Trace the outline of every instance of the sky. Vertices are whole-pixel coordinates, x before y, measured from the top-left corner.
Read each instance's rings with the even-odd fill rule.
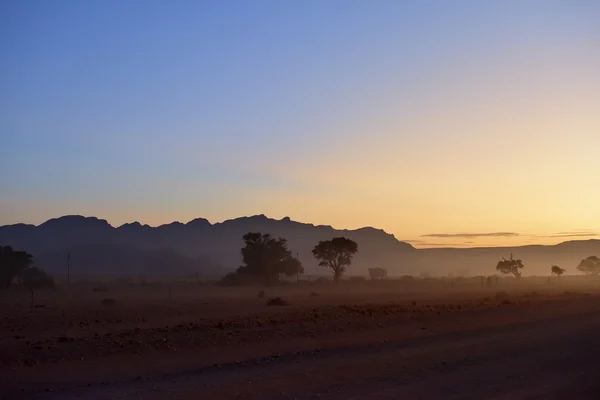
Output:
[[[74,0],[3,0],[0,4],[0,224],[34,223],[69,214],[101,217],[115,225],[135,221],[154,225],[203,217],[213,222],[254,214],[351,229],[367,226],[380,228],[418,247],[547,244],[573,239],[600,238],[600,1],[570,0],[438,1],[344,0],[234,1]]]

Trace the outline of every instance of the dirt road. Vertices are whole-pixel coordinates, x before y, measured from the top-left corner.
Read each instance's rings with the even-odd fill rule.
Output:
[[[600,356],[600,300],[595,298],[562,303],[556,312],[549,311],[555,305],[547,304],[521,309],[496,309],[483,314],[473,314],[474,319],[466,330],[449,326],[448,321],[441,321],[443,329],[433,323],[428,325],[428,335],[403,337],[388,329],[360,334],[362,339],[340,346],[327,346],[321,349],[286,353],[273,356],[176,372],[153,378],[142,378],[115,383],[73,387],[53,392],[29,393],[26,398],[57,399],[244,399],[470,399],[600,399],[600,373],[597,367]],[[500,317],[504,322],[489,324]],[[466,324],[458,318],[457,323]],[[6,398],[19,398],[14,395]]]

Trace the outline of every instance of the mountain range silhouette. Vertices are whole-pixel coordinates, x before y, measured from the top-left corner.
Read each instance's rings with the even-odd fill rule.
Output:
[[[348,274],[365,275],[368,268],[376,267],[387,268],[389,275],[485,275],[495,273],[495,265],[500,258],[511,253],[525,262],[525,275],[548,275],[551,264],[557,264],[567,269],[567,273],[576,273],[575,268],[581,259],[591,255],[600,255],[600,240],[573,240],[550,246],[534,245],[511,247],[418,249],[380,229],[369,227],[352,230],[338,230],[329,226],[295,222],[288,217],[278,220],[261,215],[237,218],[214,224],[203,218],[197,218],[187,223],[175,222],[155,227],[134,222],[114,227],[103,219],[73,215],[51,219],[39,225],[19,224],[0,226],[0,243],[21,250],[26,250],[34,255],[36,265],[54,274],[65,274],[67,256],[70,252],[73,276],[146,274],[151,275],[181,275],[195,274],[218,277],[236,269],[241,263],[240,249],[243,245],[242,236],[249,231],[266,233],[288,239],[290,251],[303,262],[307,274],[329,274],[328,270],[319,267],[310,252],[318,241],[344,236],[358,242],[359,251]]]

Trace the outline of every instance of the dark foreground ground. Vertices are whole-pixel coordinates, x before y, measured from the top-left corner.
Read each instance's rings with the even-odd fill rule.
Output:
[[[492,307],[443,313],[407,319],[402,324],[383,321],[369,329],[342,329],[315,337],[286,337],[240,347],[225,347],[212,352],[158,353],[100,360],[101,364],[68,364],[61,370],[60,365],[50,365],[48,369],[30,369],[31,373],[6,374],[4,399],[21,398],[36,399],[287,399],[600,399],[600,297],[586,296],[558,296],[537,301],[507,302]],[[122,371],[141,373],[133,378]]]

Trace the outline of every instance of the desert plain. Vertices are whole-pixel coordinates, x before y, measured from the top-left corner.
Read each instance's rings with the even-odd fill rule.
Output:
[[[600,383],[597,362],[600,355],[600,280],[584,276],[552,277],[501,278],[490,287],[482,278],[392,279],[379,281],[303,282],[271,287],[224,288],[209,282],[164,282],[142,285],[127,285],[116,283],[85,283],[59,284],[55,289],[34,291],[11,290],[0,293],[0,399],[353,399],[366,398],[389,399],[600,399]]]

